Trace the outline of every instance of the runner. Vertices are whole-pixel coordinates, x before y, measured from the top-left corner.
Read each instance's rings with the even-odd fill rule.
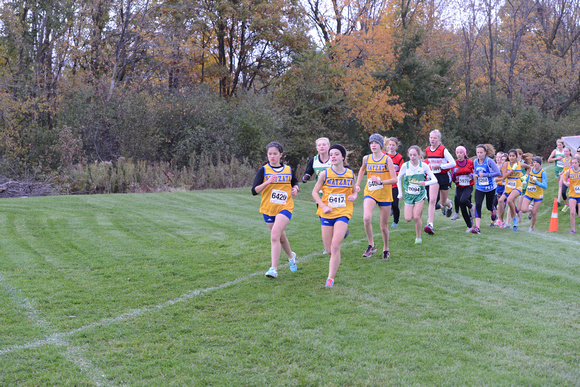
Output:
[[[302,177],[302,182],[307,183],[311,178],[314,174],[317,182],[319,176],[321,172],[330,167],[330,163],[329,152],[330,142],[328,138],[324,137],[317,139],[315,143],[318,154],[310,159],[306,167],[305,173]]]
[[[404,163],[402,155],[396,152],[400,144],[398,139],[394,137],[388,138],[388,140],[385,136],[385,141],[387,142],[386,149],[386,153],[393,161],[395,171],[398,177],[400,169]],[[392,227],[398,227],[400,216],[398,193],[399,193],[398,186],[397,184],[392,184],[392,193],[393,201],[392,208],[393,220]]]
[[[502,175],[496,163],[489,155],[496,152],[490,144],[479,144],[476,148],[476,159],[473,161],[475,174],[477,179],[476,183],[475,198],[475,229],[477,234],[481,233],[480,229],[483,200],[485,199],[487,208],[491,213],[492,226],[495,219],[495,210],[493,205],[496,194],[497,182],[496,184],[495,177]]]
[[[543,200],[543,192],[547,187],[547,174],[541,167],[542,161],[541,157],[533,157],[533,168],[529,173],[527,178],[528,182],[527,188],[520,207],[520,212],[525,213],[531,211],[531,225],[528,231],[533,232],[534,231],[537,218],[537,214],[540,206]],[[530,211],[530,204],[532,204],[532,207]]]
[[[505,203],[506,197],[504,196],[505,188],[505,180],[502,175],[508,161],[508,155],[504,153],[500,152],[501,154],[499,158],[500,160],[498,164],[499,169],[502,174],[498,177],[496,179],[497,186],[496,191],[496,204],[497,216],[496,225],[501,228],[505,228],[504,218],[505,208]]]
[[[456,200],[458,200],[462,216],[466,224],[467,228],[466,232],[479,233],[473,226],[471,211],[473,205],[471,200],[472,196],[474,181],[474,166],[473,161],[467,158],[466,148],[462,146],[458,146],[456,149],[456,157],[457,155],[456,166],[452,170],[452,179],[455,184]]]
[[[296,196],[299,189],[297,180],[294,175],[291,167],[282,163],[283,149],[279,142],[271,142],[266,146],[268,162],[257,171],[252,190],[253,195],[261,194],[261,200],[260,211],[263,215],[264,220],[271,231],[271,268],[264,274],[270,278],[277,278],[278,274],[277,269],[282,248],[289,258],[290,271],[297,271],[296,254],[291,250],[289,242],[286,236],[285,229],[291,219],[294,206],[292,196]]]
[[[575,235],[575,219],[577,212],[577,205],[580,200],[580,156],[575,156],[571,162],[571,168],[566,171],[563,176],[563,181],[566,186],[570,188],[569,202],[570,210],[570,217],[571,229],[570,233]]]
[[[567,194],[568,186],[562,183],[564,182],[562,178],[564,174],[568,171],[571,166],[572,156],[572,151],[570,147],[564,147],[564,156],[562,160],[563,169],[561,173],[560,172],[558,197],[564,199],[564,207],[562,208],[562,212],[566,212],[569,208],[567,202],[567,198],[568,200]]]
[[[564,150],[565,143],[564,143],[563,139],[557,139],[556,142],[557,148],[552,151],[548,159],[548,162],[555,162],[554,171],[556,179],[559,181],[560,175],[563,171],[563,159],[565,155]],[[558,203],[561,203],[562,197],[561,186],[559,183],[558,198]]]
[[[449,190],[451,183],[450,169],[456,166],[455,161],[447,149],[441,143],[441,132],[438,130],[433,130],[429,135],[430,146],[426,148],[425,154],[427,158],[425,162],[429,164],[439,183],[431,185],[427,193],[429,199],[428,216],[428,223],[423,230],[430,235],[434,235],[434,228],[433,224],[436,209],[437,197],[440,194],[442,209],[447,217],[451,217],[453,205],[452,201],[448,199]]]
[[[407,150],[410,161],[403,164],[399,173],[398,180],[398,184],[401,188],[398,195],[399,199],[404,198],[404,217],[407,222],[414,220],[416,233],[415,244],[422,244],[421,233],[422,219],[421,221],[423,207],[426,196],[426,186],[437,184],[437,180],[428,164],[422,162],[422,151],[418,146],[414,145]],[[425,181],[427,175],[429,179]]]
[[[354,187],[355,176],[353,171],[345,166],[346,150],[342,145],[336,144],[329,148],[331,167],[320,173],[319,178],[312,192],[312,196],[318,205],[317,215],[321,218],[322,239],[326,250],[330,251],[329,270],[325,287],[333,287],[335,276],[341,261],[341,245],[345,237],[349,221],[353,213],[353,203],[357,197],[357,193]],[[318,194],[321,189],[323,193],[322,199]]]
[[[382,136],[378,134],[372,134],[369,139],[369,145],[372,153],[363,157],[362,163],[356,183],[356,193],[360,192],[360,184],[365,173],[367,174],[367,183],[364,190],[363,212],[363,218],[365,230],[369,244],[366,250],[363,254],[363,257],[369,257],[376,251],[376,247],[373,236],[372,219],[372,214],[374,209],[378,204],[380,215],[380,226],[384,244],[382,259],[390,259],[390,253],[388,245],[389,241],[389,235],[388,224],[392,202],[392,190],[391,185],[397,182],[393,161],[390,157],[382,153],[382,149],[384,145],[384,140]]]
[[[508,213],[512,220],[512,227],[513,231],[517,231],[518,221],[516,210],[516,205],[518,197],[522,194],[522,169],[528,170],[532,168],[527,164],[518,160],[518,152],[514,149],[509,149],[508,154],[509,161],[504,165],[504,169],[502,177],[506,179],[504,196],[507,198],[506,201],[509,208],[509,213]]]

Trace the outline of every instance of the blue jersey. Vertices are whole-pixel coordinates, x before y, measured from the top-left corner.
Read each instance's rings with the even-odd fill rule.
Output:
[[[497,186],[495,179],[495,177],[500,176],[501,174],[497,165],[493,160],[486,156],[484,161],[480,165],[478,157],[473,162],[475,175],[477,176],[476,186],[476,190],[484,192],[489,192],[495,190]],[[480,177],[480,172],[483,172],[483,177]]]

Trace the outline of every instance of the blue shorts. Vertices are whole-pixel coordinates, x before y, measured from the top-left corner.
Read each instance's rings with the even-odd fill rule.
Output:
[[[380,207],[387,206],[391,206],[392,204],[392,202],[379,202],[374,198],[370,196],[364,196],[364,198],[363,200],[368,198],[374,200]]]
[[[321,225],[324,226],[334,226],[336,222],[340,222],[338,221],[345,222],[348,226],[349,220],[349,218],[345,216],[343,216],[341,217],[332,219],[324,218],[321,217]]]
[[[520,193],[520,196],[522,192],[518,189],[513,189],[510,193],[504,192],[503,194],[506,198],[510,196],[511,192],[512,192],[516,191]]]
[[[524,198],[534,202],[539,202],[543,201],[543,198],[532,198],[526,195],[525,194]]]
[[[503,194],[505,190],[505,186],[503,185],[498,185],[496,189],[496,194],[499,199]]]
[[[271,216],[264,214],[263,215],[264,221],[267,223],[274,223],[275,221],[276,216]],[[287,217],[290,219],[292,218],[292,214],[291,212],[287,210],[283,210],[277,215],[281,214]]]

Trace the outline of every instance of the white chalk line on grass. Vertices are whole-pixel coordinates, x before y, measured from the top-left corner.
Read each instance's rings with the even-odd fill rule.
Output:
[[[89,361],[83,357],[82,351],[78,348],[71,346],[66,340],[53,334],[51,341],[52,344],[66,347],[65,355],[66,359],[70,361],[78,367],[82,371],[89,376],[94,385],[101,386],[109,384],[106,380],[106,378],[102,371],[95,366]],[[0,274],[0,286],[8,294],[9,298],[19,307],[25,311],[29,320],[34,324],[49,332],[54,330],[50,323],[40,316],[40,312],[34,307],[28,298],[22,296],[20,291],[9,285],[4,278]],[[0,355],[4,353],[0,349]],[[34,348],[34,346],[27,346],[30,348]]]

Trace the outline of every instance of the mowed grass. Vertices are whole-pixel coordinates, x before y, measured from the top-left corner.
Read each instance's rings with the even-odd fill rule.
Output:
[[[362,198],[357,201],[334,289],[324,289],[329,257],[321,254],[320,226],[310,194],[313,184],[302,186],[287,233],[293,250],[298,254],[299,271],[291,274],[284,258],[276,281],[263,276],[269,265],[270,234],[259,212],[259,197],[253,197],[247,188],[179,193],[50,197],[0,200],[1,253],[0,270],[0,385],[384,385],[388,384],[449,385],[580,385],[580,237],[569,235],[569,215],[560,213],[560,232],[547,233],[555,187],[552,169],[547,167],[551,185],[535,233],[526,232],[530,222],[525,218],[518,232],[488,227],[490,214],[485,210],[481,235],[466,234],[463,219],[452,221],[437,212],[435,236],[423,235],[423,245],[414,245],[414,225],[403,222],[391,232],[391,261],[382,261],[379,252],[369,259],[361,256],[367,244],[362,223]],[[377,211],[374,216],[375,240],[380,245]]]

